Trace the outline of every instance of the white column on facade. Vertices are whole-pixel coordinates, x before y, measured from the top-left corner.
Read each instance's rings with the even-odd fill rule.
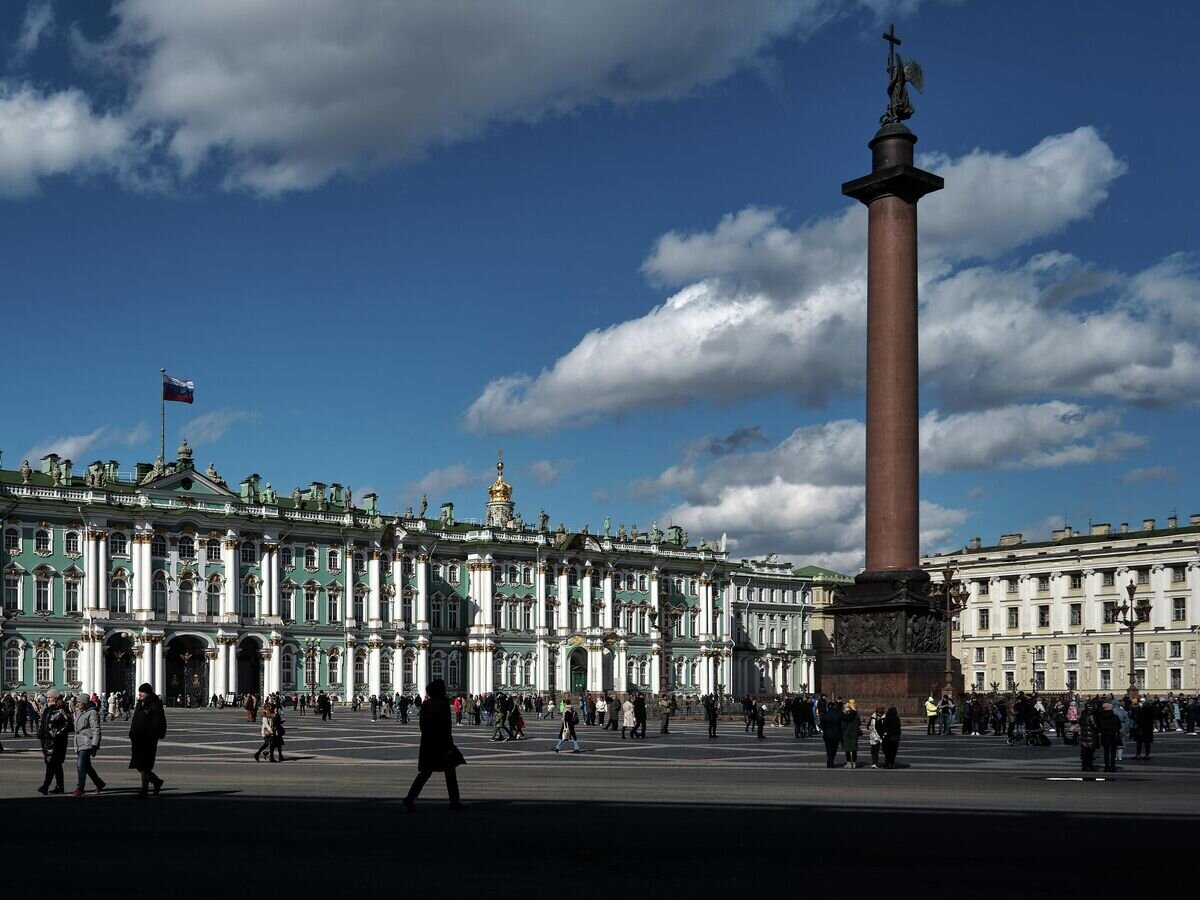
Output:
[[[650,686],[650,690],[655,693],[659,691],[661,683],[662,667],[663,661],[662,648],[656,643],[652,651],[651,659]]]
[[[382,553],[377,549],[371,549],[368,565],[368,624],[371,629],[377,629],[382,627],[381,605],[382,565],[381,559]]]
[[[355,593],[355,577],[354,548],[353,544],[346,544],[343,548],[343,624],[348,632],[352,627]],[[353,686],[353,671],[343,673],[344,683]],[[354,691],[348,690],[346,700]],[[352,661],[351,657],[346,657],[347,662]]]
[[[651,572],[650,579],[650,605],[651,609],[657,616],[658,629],[661,631],[665,624],[662,620],[662,612],[660,600],[660,595],[659,574],[657,568]]]
[[[162,694],[166,689],[165,668],[165,647],[163,635],[156,635],[153,642],[153,678],[149,679],[156,693]]]
[[[108,551],[108,533],[100,530],[97,534],[96,550],[97,596],[96,610],[107,612],[108,606],[109,560]]]
[[[402,617],[402,607],[405,584],[403,573],[403,547],[397,547],[393,554],[392,563],[392,585],[394,592],[392,601],[393,607],[389,612],[389,622],[400,621]],[[402,681],[402,675],[398,670],[394,675],[394,679],[397,684]],[[401,662],[403,657],[397,657]]]
[[[382,644],[378,639],[372,638],[368,643],[368,694],[378,697],[382,694],[381,670]]]
[[[558,624],[558,631],[560,635],[567,633],[570,623],[570,605],[569,572],[570,568],[568,563],[565,559],[558,569],[557,580]]]
[[[594,597],[593,586],[594,572],[589,561],[584,565],[581,583],[582,619],[582,625],[585,630],[594,627]],[[589,661],[589,674],[592,667]]]
[[[587,670],[586,679],[587,689],[595,694],[604,690],[603,677],[603,644],[597,639],[589,640],[587,648]]]
[[[228,691],[228,667],[229,645],[223,638],[217,638],[217,658],[214,666],[210,666],[210,690],[223,698]]]
[[[93,691],[99,694],[105,693],[106,677],[106,647],[104,641],[105,634],[99,629],[96,633],[96,642],[93,660],[94,667],[93,674]]]
[[[152,588],[153,582],[153,568],[151,550],[152,530],[147,530],[143,532],[140,548],[143,561],[144,580],[141,586],[142,600],[142,609],[148,612],[153,612]]]
[[[136,613],[146,608],[143,599],[143,584],[148,585],[149,578],[142,552],[142,546],[141,534],[135,531],[129,535],[129,546],[132,574],[132,589],[129,596],[130,612]]]
[[[478,622],[488,634],[493,633],[497,624],[494,617],[495,608],[493,566],[490,561],[484,561],[477,566],[478,586],[477,602],[479,614]],[[489,672],[493,669],[490,660],[486,667]]]
[[[88,529],[84,531],[82,560],[84,570],[83,593],[81,600],[82,610],[86,615],[97,608],[96,595],[96,572],[97,568],[95,555],[96,547],[92,532]]]
[[[236,616],[238,612],[238,596],[239,566],[237,556],[238,540],[231,535],[222,540],[222,561],[224,568],[224,587],[222,595],[222,603],[221,614],[227,617]]]
[[[265,618],[278,617],[280,613],[280,584],[279,547],[278,543],[263,541],[262,546],[263,553],[261,563],[262,576],[261,597],[262,616]]]
[[[423,550],[416,557],[415,561],[416,583],[416,610],[414,610],[418,631],[425,632],[429,631],[429,593],[428,589],[429,569],[429,558]],[[419,680],[417,690],[424,691],[424,683]]]
[[[429,644],[427,640],[421,639],[417,641],[416,662],[416,690],[423,695],[426,687],[429,681]]]
[[[700,600],[699,634],[694,636],[702,641],[711,640],[713,629],[713,585],[711,579],[706,576],[701,576],[699,580]]]
[[[602,617],[602,626],[606,632],[611,632],[615,627],[615,611],[614,574],[612,567],[608,565],[604,572],[602,586],[604,607]]]
[[[539,562],[536,568],[535,573],[536,615],[535,626],[539,635],[545,635],[547,631],[547,625],[548,619],[546,607],[547,593],[547,567]]]
[[[135,667],[134,679],[135,685],[139,685],[147,680],[147,671],[153,672],[152,663],[151,646],[146,637],[136,637],[133,641],[133,646],[131,651],[134,655]]]
[[[614,690],[622,694],[628,692],[628,649],[626,641],[622,640],[618,643],[614,662],[613,681]]]
[[[230,642],[227,658],[228,671],[226,678],[227,691],[236,693],[243,687],[239,685],[238,676],[237,644],[235,638]],[[245,688],[249,691],[249,685]]]

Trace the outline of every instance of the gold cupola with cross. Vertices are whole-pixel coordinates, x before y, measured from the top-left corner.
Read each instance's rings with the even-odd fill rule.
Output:
[[[512,486],[505,482],[503,474],[504,470],[502,451],[498,451],[497,472],[497,478],[489,487],[488,492],[487,515],[486,522],[489,527],[504,527],[513,519]]]

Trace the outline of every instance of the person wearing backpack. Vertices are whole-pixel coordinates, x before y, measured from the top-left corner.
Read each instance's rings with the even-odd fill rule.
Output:
[[[68,737],[73,730],[73,720],[63,704],[61,691],[55,689],[47,693],[47,705],[38,729],[38,737],[41,743],[45,764],[45,775],[43,783],[37,790],[42,794],[54,793],[59,794],[64,793],[64,773],[63,766],[67,749]],[[53,790],[49,789],[53,780],[55,786]]]
[[[166,720],[162,702],[149,683],[143,683],[138,689],[138,698],[133,714],[129,735],[131,747],[131,757],[129,768],[137,770],[141,777],[140,796],[145,797],[149,794],[149,786],[153,783],[153,793],[157,795],[161,790],[164,781],[153,772],[158,743],[166,735]]]
[[[565,711],[562,722],[562,726],[559,740],[553,748],[554,752],[558,753],[564,741],[569,740],[573,743],[573,753],[577,753],[581,752],[580,746],[577,739],[575,727],[578,721],[578,716],[573,708],[569,707]]]

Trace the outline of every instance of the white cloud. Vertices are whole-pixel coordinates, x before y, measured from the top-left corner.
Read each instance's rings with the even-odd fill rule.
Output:
[[[126,166],[131,138],[128,128],[118,116],[94,111],[85,95],[75,88],[48,94],[28,85],[12,85],[0,82],[0,196],[19,197],[35,192],[41,179],[50,176],[120,171]]]
[[[592,495],[592,499],[593,503],[607,503],[609,499],[607,492],[600,488],[598,488],[593,490]]]
[[[414,496],[421,495],[434,498],[430,502],[440,502],[440,498],[447,492],[470,485],[489,482],[491,478],[491,471],[486,469],[474,469],[463,463],[459,463],[431,470],[420,479],[408,484],[405,489],[405,494]]]
[[[192,446],[218,442],[232,426],[239,423],[254,423],[259,421],[261,417],[259,412],[231,409],[219,409],[196,417],[180,429],[180,433]]]
[[[490,382],[464,414],[466,427],[478,432],[546,431],[645,408],[683,405],[704,397],[720,404],[776,391],[788,392],[801,404],[816,407],[862,386],[865,372],[865,212],[858,205],[791,230],[775,211],[750,208],[724,218],[711,233],[663,235],[642,267],[653,283],[683,287],[644,316],[587,333],[575,347],[537,375],[509,373]],[[1164,337],[1154,321],[1137,321],[1121,306],[1088,315],[1071,309],[1070,299],[1122,280],[1110,274],[1083,279],[1086,267],[1071,257],[1042,254],[1018,270],[981,266],[960,271],[963,261],[1013,249],[1091,215],[1125,167],[1092,128],[1048,138],[1018,157],[974,151],[959,160],[937,159],[950,187],[924,201],[921,243],[927,277],[922,315],[922,362],[925,377],[948,398],[947,406],[992,404],[1078,389],[1090,396],[1180,396],[1200,379],[1200,354],[1183,338],[1166,354],[1144,355]],[[1075,341],[1083,331],[1089,349],[1109,342],[1103,354],[1046,354],[1051,344]],[[1161,305],[1192,286],[1186,279],[1173,293],[1140,287],[1145,303]],[[1112,343],[1132,350],[1119,374]],[[973,369],[1002,369],[982,387]],[[1044,293],[1058,291],[1053,303],[1042,302]]]
[[[28,5],[18,38],[15,43],[12,60],[14,64],[22,64],[37,48],[44,36],[48,36],[55,31],[54,12],[50,0],[35,0]]]
[[[1120,484],[1138,484],[1150,481],[1165,481],[1172,484],[1177,483],[1179,475],[1177,468],[1163,465],[1130,469],[1119,478]]]
[[[561,467],[556,465],[549,460],[537,460],[530,464],[529,469],[531,475],[540,485],[548,485],[553,483],[559,478]]]
[[[62,436],[47,440],[27,450],[22,458],[30,460],[36,467],[37,460],[50,453],[55,453],[64,459],[69,459],[76,463],[82,462],[86,456],[97,450],[118,445],[133,447],[145,442],[149,435],[149,429],[143,422],[130,429],[113,426],[101,426],[88,433]]]

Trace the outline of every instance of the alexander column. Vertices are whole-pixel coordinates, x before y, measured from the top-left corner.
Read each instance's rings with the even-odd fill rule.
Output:
[[[945,639],[940,615],[929,599],[929,576],[919,568],[919,511],[917,202],[926,194],[943,189],[943,178],[913,166],[913,146],[918,138],[902,123],[914,114],[907,86],[923,90],[923,72],[913,60],[905,62],[895,48],[901,44],[892,27],[883,37],[888,43],[888,105],[870,145],[873,164],[871,174],[843,184],[842,193],[868,206],[866,470],[866,567],[853,584],[837,591],[831,609],[835,617],[834,651],[821,690],[876,703],[895,703],[905,716],[942,680]]]

